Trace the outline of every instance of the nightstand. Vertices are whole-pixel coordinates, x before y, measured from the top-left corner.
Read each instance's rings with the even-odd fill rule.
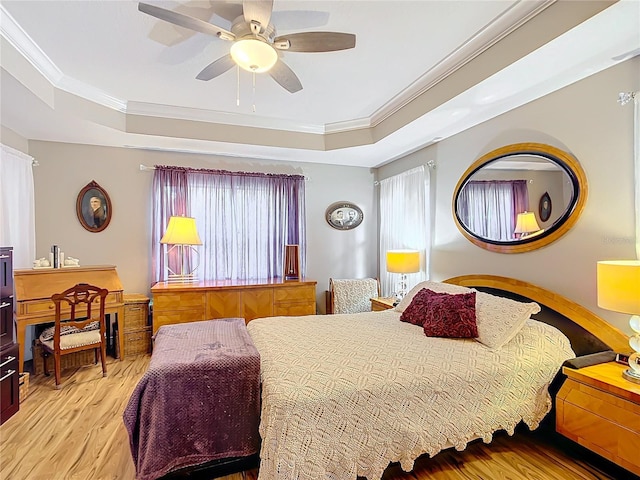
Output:
[[[371,303],[371,311],[381,311],[389,309],[394,308],[395,297],[375,297],[370,299]]]
[[[640,475],[640,396],[640,385],[629,382],[622,377],[622,372],[628,367],[612,362],[581,368],[580,370],[563,367],[563,373],[568,376],[556,397],[556,430],[563,435],[590,450],[634,473]]]

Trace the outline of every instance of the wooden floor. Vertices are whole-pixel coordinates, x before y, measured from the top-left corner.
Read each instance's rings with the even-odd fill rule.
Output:
[[[20,411],[0,427],[0,480],[70,480],[115,479],[134,480],[135,471],[129,450],[128,437],[122,421],[122,414],[131,393],[148,364],[149,355],[121,361],[112,360],[108,366],[108,377],[102,378],[100,366],[89,366],[63,372],[65,384],[61,390],[54,390],[54,377],[31,376],[29,394],[20,407]],[[416,480],[465,479],[507,480],[594,479],[621,479],[632,478],[624,472],[606,474],[594,466],[566,453],[537,435],[520,431],[513,437],[498,433],[491,444],[473,443],[464,452],[446,451],[431,459],[426,457],[417,460],[413,473],[403,473],[398,464],[391,465],[384,474],[383,480],[411,479]],[[257,469],[227,476],[223,480],[257,480]]]

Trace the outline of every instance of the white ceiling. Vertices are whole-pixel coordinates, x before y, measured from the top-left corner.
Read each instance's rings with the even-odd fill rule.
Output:
[[[640,53],[640,0],[623,0],[607,7],[607,2],[584,1],[458,0],[430,1],[299,1],[275,0],[272,21],[279,35],[304,31],[337,31],[357,34],[355,49],[325,53],[281,52],[281,58],[298,75],[304,89],[292,95],[265,74],[256,75],[254,93],[251,73],[233,69],[207,83],[194,78],[207,64],[228,53],[230,42],[180,28],[139,12],[135,1],[1,1],[1,124],[27,139],[198,152],[261,159],[302,161],[375,167],[447,137]],[[241,1],[148,1],[152,4],[198,17],[229,30],[230,19],[241,12]],[[617,94],[616,86],[612,86],[612,100]]]

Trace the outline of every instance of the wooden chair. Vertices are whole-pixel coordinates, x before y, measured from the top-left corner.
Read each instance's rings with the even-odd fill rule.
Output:
[[[380,296],[380,285],[379,280],[375,278],[353,279],[336,279],[330,278],[328,295],[327,310],[327,314],[340,313],[355,313],[371,311],[371,303],[369,299]]]
[[[47,364],[47,357],[53,354],[56,386],[56,390],[60,388],[61,378],[61,356],[84,350],[93,349],[95,353],[95,361],[97,365],[99,352],[102,365],[103,378],[107,376],[106,363],[106,351],[105,300],[109,290],[87,284],[78,284],[60,293],[54,294],[51,298],[55,305],[55,325],[40,335],[40,341],[42,345],[45,375],[49,375]],[[99,315],[95,315],[95,308],[99,307]],[[93,304],[98,301],[98,305]]]

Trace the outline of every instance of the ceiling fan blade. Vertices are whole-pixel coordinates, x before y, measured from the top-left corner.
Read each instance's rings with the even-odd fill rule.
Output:
[[[301,82],[292,70],[280,59],[279,59],[273,67],[269,71],[269,73],[276,82],[291,93],[295,93],[299,91],[303,88]]]
[[[221,57],[210,64],[206,67],[198,74],[196,78],[200,80],[207,81],[212,79],[224,73],[236,65],[234,61],[229,54],[228,55]]]
[[[257,22],[261,25],[262,29],[266,29],[269,24],[273,7],[273,0],[262,0],[258,1],[254,0],[243,0],[243,14],[246,22],[251,23],[252,21]]]
[[[274,47],[283,50],[294,52],[325,52],[350,49],[355,47],[356,37],[354,34],[334,32],[305,32],[280,36],[275,38],[273,43]]]
[[[235,35],[231,32],[212,24],[196,18],[176,12],[152,5],[141,2],[138,5],[138,10],[149,15],[176,25],[203,33],[220,37],[227,40],[231,40],[235,39]]]

